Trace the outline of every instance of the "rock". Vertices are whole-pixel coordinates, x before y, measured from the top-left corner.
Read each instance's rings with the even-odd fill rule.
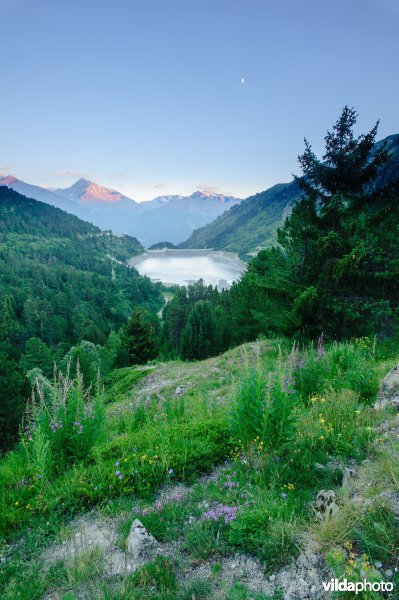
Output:
[[[333,490],[321,490],[318,494],[316,499],[315,506],[316,513],[319,519],[329,518],[335,514],[339,509],[337,502],[337,496]]]
[[[385,571],[385,575],[388,579],[392,578],[394,574],[392,570],[390,569],[389,569]]]
[[[350,483],[352,479],[356,477],[357,473],[356,469],[350,467],[346,467],[344,470],[343,475],[342,486],[345,487]]]
[[[129,534],[127,538],[127,547],[128,553],[132,555],[135,559],[144,558],[148,553],[151,550],[157,545],[157,542],[153,536],[149,533],[141,522],[137,518],[133,523]]]
[[[178,385],[174,393],[174,397],[178,397],[184,393],[187,388],[187,385]]]
[[[382,381],[380,387],[377,397],[377,400],[374,406],[374,410],[379,410],[390,406],[395,408],[399,408],[399,364],[397,364],[386,376]]]

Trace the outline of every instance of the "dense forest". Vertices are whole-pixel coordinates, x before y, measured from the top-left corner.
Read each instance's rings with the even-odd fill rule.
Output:
[[[160,289],[147,278],[139,275],[135,269],[124,266],[122,261],[142,251],[142,247],[136,239],[128,236],[117,237],[58,209],[41,202],[25,198],[16,192],[5,187],[0,189],[0,327],[1,333],[0,388],[1,392],[0,423],[3,445],[7,444],[8,436],[15,433],[29,390],[24,373],[35,367],[40,367],[48,376],[52,373],[54,362],[60,362],[72,347],[83,340],[94,347],[107,346],[108,342],[127,320],[136,305],[154,312],[163,304]]]

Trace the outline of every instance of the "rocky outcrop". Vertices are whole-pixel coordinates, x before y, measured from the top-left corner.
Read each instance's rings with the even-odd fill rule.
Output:
[[[377,400],[374,406],[375,410],[379,410],[388,407],[399,408],[399,364],[397,364],[386,376],[382,381],[380,387],[377,397]]]
[[[133,523],[126,542],[128,554],[135,560],[144,560],[148,559],[149,555],[157,546],[157,542],[153,536],[148,532],[139,519],[135,519]]]

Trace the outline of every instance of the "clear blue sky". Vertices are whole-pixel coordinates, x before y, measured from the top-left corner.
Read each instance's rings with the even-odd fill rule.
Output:
[[[1,122],[0,172],[9,172],[29,182],[47,186],[69,186],[81,174],[140,200],[167,193],[190,193],[202,185],[243,196],[258,192],[277,182],[291,180],[291,172],[298,172],[297,156],[303,149],[303,136],[307,137],[319,154],[323,148],[323,138],[346,103],[357,108],[359,133],[369,130],[380,117],[379,137],[398,132],[399,58],[399,0],[112,0],[0,0],[1,28],[1,77],[0,100]]]

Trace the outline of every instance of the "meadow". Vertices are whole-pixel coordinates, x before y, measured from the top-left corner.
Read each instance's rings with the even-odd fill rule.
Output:
[[[0,558],[2,598],[64,598],[150,598],[158,600],[192,598],[260,599],[283,597],[277,588],[272,595],[251,592],[244,583],[223,578],[225,561],[232,556],[255,557],[266,578],[297,558],[312,539],[329,570],[337,576],[367,570],[370,578],[380,578],[376,563],[394,571],[399,551],[399,525],[386,494],[399,492],[398,443],[393,408],[377,411],[373,408],[380,380],[396,362],[397,348],[375,344],[375,340],[363,338],[344,343],[319,344],[302,347],[282,339],[262,339],[201,362],[187,363],[176,361],[114,370],[99,384],[85,390],[81,377],[58,372],[52,381],[39,377],[24,422],[19,445],[0,460]],[[126,538],[136,517],[167,551],[131,573],[107,576],[102,548],[47,564],[45,551],[67,539],[75,520],[83,515],[112,520],[119,551],[126,554]],[[341,509],[328,520],[315,519],[314,502],[319,490],[337,490]],[[347,487],[340,488],[348,464],[359,468],[357,496],[368,500],[356,505]]]

